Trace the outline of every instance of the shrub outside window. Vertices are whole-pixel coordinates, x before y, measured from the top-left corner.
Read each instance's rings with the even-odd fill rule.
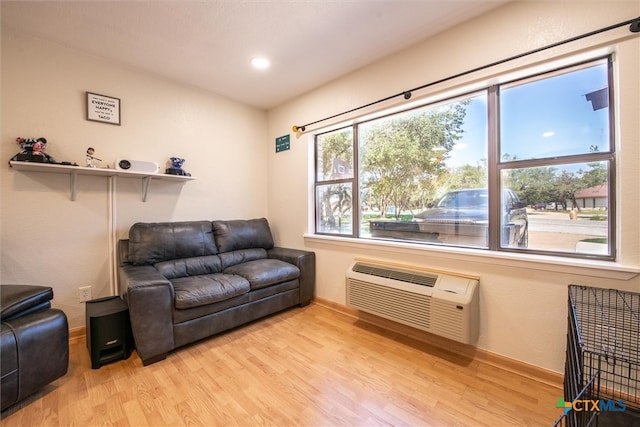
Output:
[[[351,126],[316,135],[315,143],[316,163],[315,195],[316,207],[316,233],[367,239],[379,239],[490,250],[535,253],[611,260],[615,258],[615,184],[615,156],[612,130],[613,112],[610,106],[611,58],[602,59],[494,86],[462,96],[357,123]]]

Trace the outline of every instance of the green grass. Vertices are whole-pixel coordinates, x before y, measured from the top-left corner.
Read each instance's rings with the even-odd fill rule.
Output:
[[[585,217],[589,217],[589,220],[596,221],[607,221],[608,219],[608,211],[604,211],[599,209],[584,209],[579,212],[580,216],[584,218]]]
[[[382,219],[380,215],[376,213],[377,214],[364,214],[363,216],[363,220],[366,221]],[[410,221],[413,219],[413,215],[409,214],[401,214],[398,219],[400,221]],[[386,220],[395,220],[395,216],[392,214],[387,214],[385,217]]]
[[[587,239],[581,240],[583,242],[595,243],[606,244],[608,243],[608,239],[606,238],[591,238]]]

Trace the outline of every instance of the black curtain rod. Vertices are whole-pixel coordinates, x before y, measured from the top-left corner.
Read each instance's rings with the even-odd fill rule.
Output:
[[[640,32],[640,17],[633,19],[629,20],[605,27],[545,46],[481,66],[441,79],[383,98],[378,100],[346,111],[318,120],[300,126],[294,125],[292,129],[295,132],[304,132],[308,126],[328,120],[393,99],[402,95],[406,99],[410,99],[413,92],[419,90],[460,77],[479,71],[517,59],[572,42],[618,28],[629,24],[629,30],[635,33]]]

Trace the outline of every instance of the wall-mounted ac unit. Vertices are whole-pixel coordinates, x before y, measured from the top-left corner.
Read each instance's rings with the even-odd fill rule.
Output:
[[[478,278],[470,276],[374,260],[356,259],[355,263],[346,272],[346,301],[348,306],[416,328],[467,344],[472,344],[477,340],[479,331],[479,313]]]

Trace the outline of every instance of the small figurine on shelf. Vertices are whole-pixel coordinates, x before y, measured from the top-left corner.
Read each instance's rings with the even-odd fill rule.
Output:
[[[45,138],[41,137],[36,139],[30,138],[27,139],[19,137],[16,138],[16,142],[20,147],[22,151],[11,158],[11,161],[21,161],[47,163],[56,163],[54,159],[45,152],[47,141]]]
[[[183,176],[191,176],[191,174],[187,172],[182,169],[182,166],[185,161],[185,159],[175,157],[171,157],[170,159],[172,167],[166,169],[166,174],[178,175]]]
[[[94,160],[100,161],[102,160],[92,155],[96,152],[95,151],[94,148],[90,147],[87,149],[86,156],[86,166],[91,168],[95,168],[96,166],[91,162]]]

